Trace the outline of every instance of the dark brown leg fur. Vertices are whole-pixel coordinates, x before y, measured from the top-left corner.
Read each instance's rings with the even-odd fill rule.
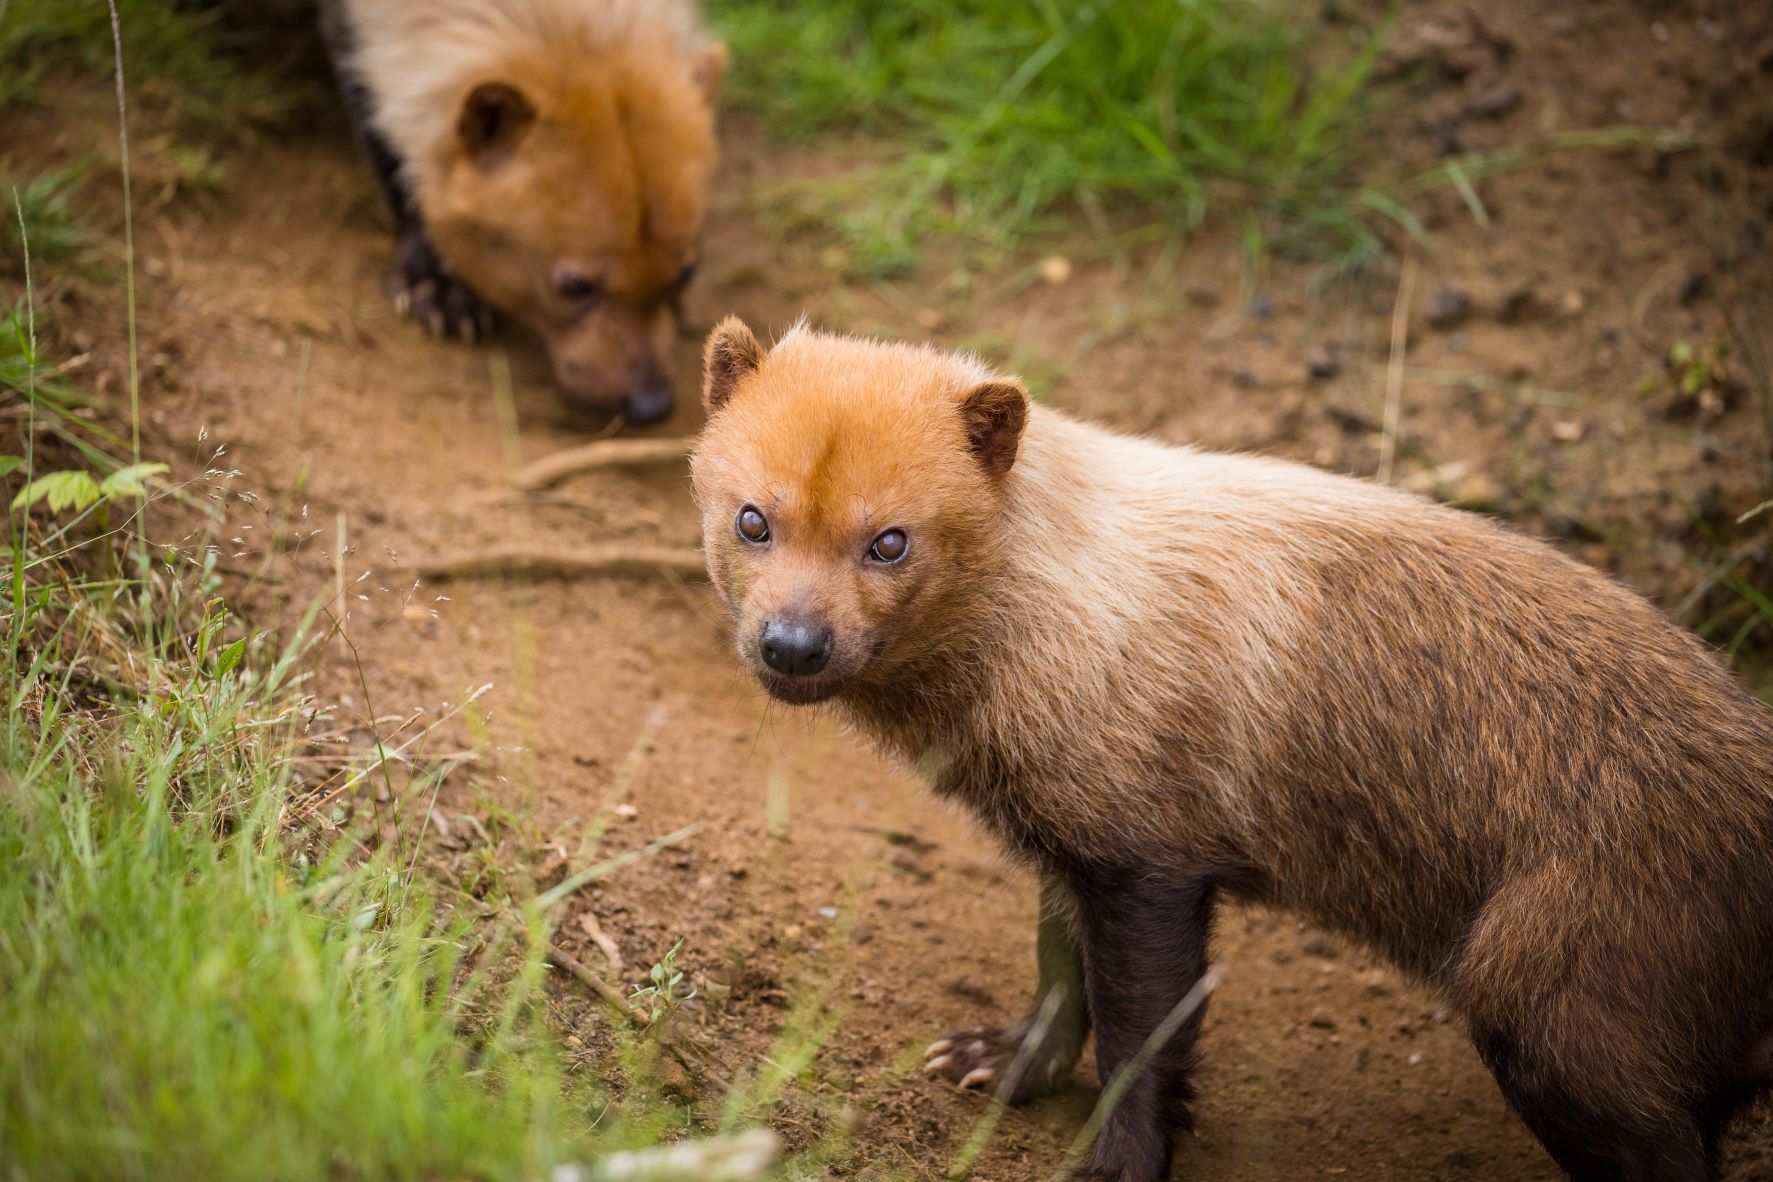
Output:
[[[1205,973],[1214,891],[1213,881],[1204,875],[1179,881],[1168,875],[1118,867],[1085,869],[1072,875],[1084,958],[1086,994],[1096,1036],[1098,1068],[1104,1088],[1126,1067]],[[1186,1104],[1194,1095],[1189,1081],[1204,1008],[1196,1008],[1128,1083],[1103,1126],[1084,1173],[1093,1182],[1161,1182],[1168,1177],[1174,1132],[1191,1124]]]
[[[981,1027],[950,1033],[931,1047],[925,1069],[957,1084],[984,1087],[1014,1106],[1056,1089],[1072,1072],[1089,1032],[1081,955],[1074,927],[1074,905],[1064,884],[1048,876],[1041,886],[1041,918],[1037,938],[1039,982],[1033,1004],[1022,1019],[1010,1027]]]

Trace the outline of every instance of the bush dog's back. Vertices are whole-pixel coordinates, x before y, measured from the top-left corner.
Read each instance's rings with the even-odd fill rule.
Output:
[[[1543,545],[1481,519],[1373,484],[1276,461],[1205,453],[1114,435],[1029,403],[1020,387],[964,357],[795,329],[768,351],[732,319],[709,340],[704,390],[710,421],[692,460],[711,578],[737,619],[740,656],[773,695],[791,702],[831,701],[868,736],[925,771],[937,792],[961,799],[1071,900],[1103,1079],[1129,1058],[1202,974],[1212,905],[1221,893],[1292,908],[1380,950],[1455,1001],[1505,1095],[1562,1166],[1577,1178],[1706,1178],[1721,1124],[1773,1068],[1773,720],[1698,643],[1634,593]],[[1114,1110],[1091,1157],[1091,1177],[1146,1182],[1167,1176],[1172,1130],[1184,1121],[1196,1017],[1175,1036]]]

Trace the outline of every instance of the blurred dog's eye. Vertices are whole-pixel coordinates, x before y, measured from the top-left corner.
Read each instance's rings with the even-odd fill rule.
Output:
[[[893,563],[902,559],[908,550],[909,540],[904,530],[892,529],[883,532],[874,539],[869,551],[870,558],[882,563]]]
[[[575,270],[563,268],[556,272],[555,281],[556,289],[561,298],[571,303],[582,303],[591,301],[601,295],[601,283]]]
[[[759,510],[748,503],[740,509],[735,522],[737,533],[745,540],[754,544],[761,544],[769,539],[769,528],[767,520]]]
[[[696,274],[697,263],[691,262],[684,265],[671,284],[671,291],[678,292],[685,290]]]

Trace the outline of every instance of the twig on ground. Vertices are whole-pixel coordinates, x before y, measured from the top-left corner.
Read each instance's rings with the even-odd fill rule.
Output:
[[[624,960],[618,946],[602,928],[598,919],[593,911],[588,909],[579,915],[579,922],[586,934],[607,958],[612,973],[620,976],[624,967]]]
[[[573,578],[629,574],[663,574],[698,580],[707,578],[703,554],[699,550],[674,547],[614,544],[565,550],[514,544],[425,559],[401,566],[402,573],[439,581],[502,574],[525,574],[541,577]]]
[[[572,954],[557,944],[550,943],[547,948],[547,957],[550,962],[570,973],[600,997],[627,1017],[630,1022],[638,1023],[639,1016],[617,990],[594,971]]]
[[[692,441],[680,438],[664,439],[649,438],[600,440],[553,453],[518,470],[511,477],[514,486],[522,492],[532,492],[550,487],[573,475],[606,468],[660,464],[681,460],[688,455]]]

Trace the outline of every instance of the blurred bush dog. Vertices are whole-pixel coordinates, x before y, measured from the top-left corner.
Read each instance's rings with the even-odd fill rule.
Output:
[[[1374,484],[1273,460],[1208,453],[1115,435],[1028,402],[1021,386],[962,356],[794,329],[769,351],[732,318],[708,341],[703,393],[710,420],[692,458],[709,574],[737,621],[738,654],[772,696],[791,703],[832,702],[855,725],[974,810],[1046,883],[1038,1021],[939,1044],[933,1066],[958,1078],[993,1076],[1018,1099],[1069,1069],[1092,1023],[1104,1082],[1135,1054],[1204,974],[1213,908],[1223,896],[1285,907],[1374,948],[1452,1000],[1509,1102],[1566,1172],[1581,1179],[1707,1179],[1725,1120],[1773,1075],[1773,719],[1698,643],[1643,599],[1550,548],[1479,518]],[[1104,1125],[1086,1169],[1092,1179],[1153,1182],[1168,1176],[1173,1131],[1187,1124],[1197,1011],[1133,1082]],[[1001,1079],[1023,1038],[1022,1078]]]
[[[326,0],[322,20],[354,130],[395,214],[398,236],[392,286],[397,300],[434,334],[473,341],[490,322],[483,300],[541,335],[562,389],[577,403],[643,424],[668,418],[674,401],[663,352],[674,328],[675,303],[693,275],[716,150],[713,102],[727,60],[724,46],[707,38],[692,0]]]

